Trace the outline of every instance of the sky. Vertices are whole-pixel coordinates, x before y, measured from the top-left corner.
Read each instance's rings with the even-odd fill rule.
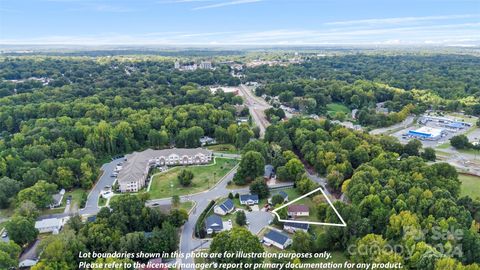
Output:
[[[424,45],[447,46],[480,46],[480,0],[135,0],[0,0],[0,44],[7,45],[20,44],[121,45],[244,45],[291,45],[295,46],[308,45]]]

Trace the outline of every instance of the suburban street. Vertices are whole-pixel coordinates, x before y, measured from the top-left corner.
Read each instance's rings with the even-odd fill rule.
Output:
[[[399,123],[395,124],[394,125],[382,128],[374,129],[369,132],[369,134],[376,135],[382,134],[389,133],[398,129],[403,129],[413,124],[415,117],[413,116],[408,116],[405,120]]]
[[[272,106],[265,101],[261,98],[255,96],[249,88],[242,83],[239,88],[240,90],[240,94],[245,100],[245,105],[247,105],[250,111],[251,116],[256,124],[260,129],[260,137],[263,138],[266,129],[270,124],[266,118],[264,111]]]
[[[119,162],[123,161],[123,158],[119,158],[105,164],[101,166],[102,174],[97,182],[93,188],[88,195],[87,201],[85,207],[79,210],[79,214],[84,215],[92,215],[96,214],[99,210],[98,203],[100,194],[102,190],[105,186],[112,186],[115,180],[115,177],[111,177],[111,175],[114,171],[115,168]]]
[[[210,239],[199,239],[194,237],[195,224],[201,214],[206,208],[211,200],[227,197],[230,192],[233,193],[245,194],[249,193],[249,187],[238,189],[228,189],[227,186],[228,182],[232,180],[236,172],[237,167],[235,167],[218,182],[216,186],[209,190],[195,194],[190,195],[180,196],[181,202],[191,201],[196,203],[190,214],[187,222],[183,226],[180,241],[180,252],[187,253],[203,248],[209,247],[210,243]],[[247,212],[247,218],[250,222],[249,228],[252,232],[257,233],[268,224],[272,216],[269,212],[257,211]],[[171,205],[171,198],[148,200],[147,206]],[[292,183],[286,182],[269,187],[272,188],[279,188],[293,185]],[[193,263],[193,259],[191,258],[181,260],[182,263]],[[185,269],[194,269],[192,268],[182,268]]]

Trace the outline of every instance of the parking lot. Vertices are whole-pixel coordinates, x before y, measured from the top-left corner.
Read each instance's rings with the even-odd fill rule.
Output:
[[[391,135],[399,139],[402,144],[405,144],[409,141],[413,139],[419,139],[422,143],[424,147],[430,147],[434,148],[438,146],[449,142],[452,137],[457,135],[466,133],[466,132],[476,128],[475,126],[469,127],[468,126],[457,128],[448,127],[446,123],[442,122],[434,121],[427,121],[424,119],[420,118],[418,122],[414,125],[396,132]],[[420,136],[410,134],[411,131],[420,130],[426,130],[430,129],[434,131],[441,130],[441,135],[431,139]],[[447,118],[453,121],[459,121],[455,118],[451,118]],[[476,131],[472,131],[476,134],[477,136]]]

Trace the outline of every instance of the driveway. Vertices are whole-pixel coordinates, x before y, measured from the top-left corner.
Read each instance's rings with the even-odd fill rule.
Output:
[[[248,227],[251,232],[255,234],[257,234],[264,228],[268,226],[273,219],[274,218],[271,212],[261,211],[256,211],[248,212],[247,210],[246,214],[247,220],[249,223]]]
[[[79,210],[79,214],[84,215],[92,215],[96,214],[99,210],[98,204],[100,193],[105,186],[112,186],[115,180],[115,177],[111,177],[111,175],[114,171],[114,170],[118,163],[123,161],[123,158],[119,158],[105,164],[101,166],[102,174],[97,182],[93,188],[90,192],[88,196],[85,208]]]

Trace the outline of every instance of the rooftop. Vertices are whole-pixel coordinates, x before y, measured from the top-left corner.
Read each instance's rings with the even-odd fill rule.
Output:
[[[286,226],[296,228],[308,230],[309,226],[309,224],[305,223],[289,222],[285,222],[284,224],[284,228]]]
[[[245,195],[240,195],[240,201],[246,201],[250,200],[257,201],[259,200],[259,198],[257,194],[243,194]]]
[[[206,227],[209,228],[222,229],[223,227],[223,222],[220,216],[214,214],[206,218],[205,223]]]
[[[288,212],[309,212],[309,210],[308,206],[304,205],[289,205],[288,208]]]
[[[170,149],[157,150],[149,149],[141,152],[136,152],[129,154],[125,156],[126,160],[121,171],[119,172],[118,177],[118,183],[127,183],[138,179],[144,176],[145,170],[149,164],[150,160],[161,157],[167,157],[173,154],[175,154],[181,157],[185,155],[190,156],[194,156],[198,154],[202,154],[206,156],[210,156],[212,152],[209,150],[201,148],[188,149],[180,148],[174,148]]]
[[[273,241],[282,245],[286,243],[288,241],[289,237],[279,232],[272,230],[270,230],[264,237],[269,239]]]
[[[225,200],[221,205],[218,206],[221,208],[226,212],[227,212],[234,208],[234,204],[232,200],[230,199]]]

